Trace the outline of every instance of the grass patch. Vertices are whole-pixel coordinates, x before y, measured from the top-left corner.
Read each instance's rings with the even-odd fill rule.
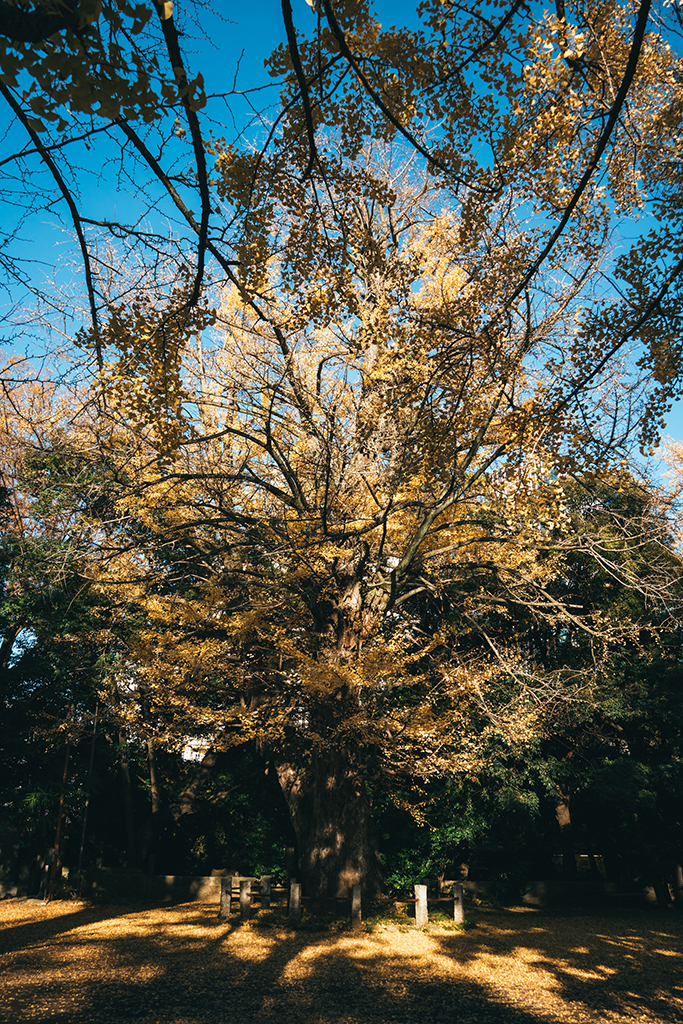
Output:
[[[437,909],[429,912],[429,925],[434,925],[442,930],[456,932],[469,930],[476,927],[476,921],[466,915],[464,923],[456,922],[443,910]]]
[[[287,907],[283,904],[264,909],[254,906],[247,921],[242,921],[239,916],[239,910],[234,908],[226,922],[230,921],[234,927],[264,930],[275,929],[288,929],[305,932],[339,933],[351,931],[350,916],[303,907],[301,921],[293,925],[288,916]],[[384,900],[373,904],[363,913],[362,928],[366,932],[389,929],[401,932],[415,931],[414,917],[404,903]],[[452,932],[466,931],[475,927],[477,922],[468,916],[463,924],[457,923],[442,909],[430,909],[429,922],[426,931],[433,930]]]
[[[364,919],[364,926],[366,930],[371,931],[377,928],[392,928],[402,932],[415,929],[414,917],[408,911],[408,907],[400,901],[396,902],[385,901],[374,905]],[[422,930],[428,931],[432,926],[440,930],[455,932],[468,930],[476,926],[476,921],[466,916],[465,923],[457,923],[444,911],[437,908],[429,911],[429,922],[427,928]]]

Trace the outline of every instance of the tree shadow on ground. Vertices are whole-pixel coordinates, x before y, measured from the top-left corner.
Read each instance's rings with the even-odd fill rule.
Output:
[[[187,905],[149,909],[117,908],[108,919],[102,907],[91,920],[76,924],[77,914],[65,915],[73,930],[47,933],[42,944],[19,947],[7,958],[0,1019],[11,1024],[21,1021],[115,1024],[276,1024],[503,1024],[539,1024],[543,1021],[616,1021],[637,1018],[667,1024],[682,1021],[681,1004],[663,1004],[664,965],[671,967],[682,946],[679,921],[625,918],[513,913],[483,914],[479,927],[465,933],[378,930],[372,933],[324,933],[259,927],[259,923],[218,922],[215,905]]]
[[[93,905],[85,902],[57,901],[47,904],[37,899],[0,901],[0,955],[27,949],[35,943],[44,944],[64,933],[103,920],[107,920],[130,913],[131,909],[130,905]],[[48,907],[51,910],[43,915],[42,911]],[[13,912],[10,917],[8,913],[10,907]]]
[[[494,974],[498,965],[511,958],[519,964],[520,985],[524,978],[533,978],[537,987],[551,992],[565,1005],[569,1020],[584,1020],[589,1012],[597,1020],[609,1020],[614,1014],[626,1019],[651,1020],[666,1024],[683,1021],[683,920],[674,913],[657,908],[623,911],[616,910],[582,911],[535,911],[520,909],[480,913],[478,926],[468,937],[467,943],[459,942],[459,936],[444,934],[435,937],[441,950],[463,968],[486,957]]]

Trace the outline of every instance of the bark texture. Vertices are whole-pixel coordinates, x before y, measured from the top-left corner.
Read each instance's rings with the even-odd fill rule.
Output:
[[[220,756],[215,750],[211,749],[206,752],[188,784],[180,793],[172,808],[173,817],[178,820],[185,815],[195,814],[200,795],[210,779],[212,774],[216,767]]]
[[[298,844],[299,868],[305,894],[315,897],[335,896],[348,897],[354,884],[360,884],[364,895],[371,898],[381,890],[381,871],[375,831],[366,790],[361,774],[342,755],[323,758],[319,754],[307,771],[298,771],[290,765],[280,764],[276,766],[279,780],[289,809]]]

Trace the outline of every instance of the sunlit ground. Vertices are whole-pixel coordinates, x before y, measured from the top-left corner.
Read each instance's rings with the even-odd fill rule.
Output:
[[[293,931],[280,927],[218,922],[215,905],[195,904],[148,909],[61,902],[5,901],[0,904],[0,1020],[111,1024],[209,1024],[265,1022],[284,1024],[398,1024],[417,1021],[438,1024],[531,1024],[542,1021],[683,1022],[683,921],[674,914],[654,911],[584,914],[523,909],[504,911],[474,910],[477,927],[462,933],[440,929],[424,932],[379,925],[370,933]]]

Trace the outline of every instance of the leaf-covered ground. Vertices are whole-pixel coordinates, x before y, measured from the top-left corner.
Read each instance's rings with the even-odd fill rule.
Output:
[[[462,933],[436,927],[426,932],[381,925],[366,933],[298,931],[258,923],[218,922],[215,905],[193,903],[170,907],[95,906],[74,902],[3,901],[0,905],[0,1020],[109,1024],[347,1024],[530,1024],[559,1021],[596,1022],[656,1021],[660,1024],[683,1021],[683,921],[674,914],[647,911],[586,914],[519,909],[504,911],[476,910],[477,927]]]

